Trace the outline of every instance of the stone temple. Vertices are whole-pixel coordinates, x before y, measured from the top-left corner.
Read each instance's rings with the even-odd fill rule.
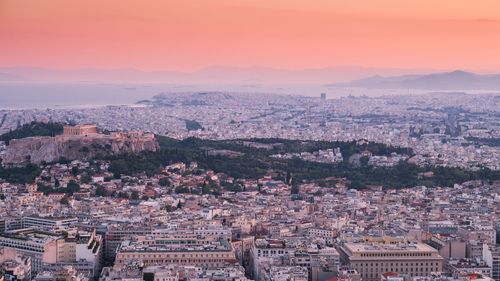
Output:
[[[82,136],[93,135],[97,134],[97,126],[94,124],[88,124],[86,125],[64,126],[63,131],[63,135],[66,136]]]

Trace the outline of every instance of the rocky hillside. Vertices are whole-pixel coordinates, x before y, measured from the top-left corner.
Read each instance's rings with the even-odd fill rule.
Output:
[[[37,164],[44,162],[53,162],[63,158],[70,160],[86,160],[101,156],[112,155],[124,153],[138,153],[144,151],[156,151],[160,148],[154,135],[150,134],[135,134],[119,133],[110,135],[98,135],[79,137],[67,137],[63,136],[49,137],[45,136],[37,137],[30,137],[11,140],[4,155],[2,157],[2,164],[6,166],[22,166],[30,163]]]

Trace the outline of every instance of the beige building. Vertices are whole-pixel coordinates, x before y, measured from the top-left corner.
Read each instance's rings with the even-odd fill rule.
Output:
[[[91,124],[87,125],[63,126],[63,135],[66,136],[84,136],[88,135],[97,134],[97,126],[94,124]]]
[[[408,275],[412,277],[419,276],[428,276],[432,273],[437,272],[441,272],[443,267],[443,259],[439,254],[437,250],[425,244],[421,243],[408,244],[406,243],[394,244],[372,243],[346,243],[340,247],[340,252],[341,258],[344,263],[349,264],[360,273],[363,280],[368,281],[378,281],[383,273],[390,272],[395,272]]]
[[[15,249],[9,248],[0,247],[0,269],[3,269],[4,273],[5,274],[18,280],[26,281],[31,280],[31,275],[32,271],[31,266],[31,258],[28,256],[18,254]]]
[[[133,262],[138,262],[145,266],[158,266],[171,264],[190,265],[205,268],[216,268],[237,263],[234,251],[230,242],[222,238],[211,236],[203,236],[198,234],[194,234],[182,233],[184,234],[143,237],[136,237],[138,241],[124,241],[120,246],[117,253],[115,261],[115,269],[119,269]]]
[[[254,278],[259,281],[267,280],[267,276],[273,267],[289,266],[302,267],[306,269],[307,273],[307,279],[312,281],[325,280],[333,276],[337,273],[339,266],[339,254],[335,248],[326,247],[321,249],[315,247],[301,248],[297,248],[293,246],[287,246],[286,240],[276,240],[256,239],[251,252]]]
[[[28,228],[10,232],[0,235],[0,245],[9,250],[14,250],[18,254],[31,258],[32,270],[34,274],[49,269],[58,269],[64,266],[73,266],[80,272],[91,277],[98,274],[101,268],[101,263],[102,243],[100,235],[96,235],[95,231],[91,232],[80,232],[70,235],[65,238],[61,235],[54,233],[43,231],[39,231]]]

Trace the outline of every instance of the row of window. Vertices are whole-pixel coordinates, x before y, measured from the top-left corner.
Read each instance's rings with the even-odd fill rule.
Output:
[[[437,272],[438,270],[438,268],[422,268],[412,268],[384,268],[379,269],[377,268],[362,268],[358,271],[361,273],[376,272],[418,272]]]
[[[171,257],[175,258],[180,257],[184,258],[205,257],[227,257],[227,255],[225,254],[217,254],[219,253],[212,254],[209,253],[205,254],[194,254],[190,255],[182,254],[171,254],[173,255],[167,254],[128,254],[122,255],[126,258],[167,258]]]
[[[146,264],[195,264],[201,266],[224,266],[225,260],[221,259],[208,259],[186,260],[172,260],[156,259],[152,259],[150,260],[144,260],[142,261]],[[117,263],[120,264],[127,264],[130,262],[127,260],[118,260]]]
[[[156,259],[153,259],[149,260],[143,260],[144,263],[156,263],[154,264],[163,263],[209,263],[224,262],[224,260],[222,259],[207,259],[187,260],[170,260]]]
[[[385,263],[381,262],[380,265],[381,266],[394,266],[392,265],[401,266],[403,265],[408,266],[424,266],[425,263],[425,266],[433,266],[433,265],[437,266],[440,264],[437,262],[423,262],[417,263],[419,262],[413,263],[414,262],[398,263],[392,263],[387,262]],[[365,266],[377,266],[380,264],[377,262],[369,262],[371,263],[365,262],[367,263],[356,263],[356,265],[358,265],[362,267]]]
[[[262,254],[266,255],[271,254],[271,255],[276,254],[283,254],[287,253],[283,250],[268,250],[266,251],[258,250],[258,254],[264,253]]]
[[[368,274],[363,276],[364,279],[375,279],[379,280],[380,275],[378,274]],[[422,276],[422,274],[416,273],[410,273],[408,274],[412,277],[417,276]]]
[[[408,257],[425,256],[430,256],[433,254],[431,253],[364,253],[360,255],[363,257],[403,257],[410,256]]]

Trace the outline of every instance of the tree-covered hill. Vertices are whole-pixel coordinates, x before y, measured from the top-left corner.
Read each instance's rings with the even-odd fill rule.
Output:
[[[36,122],[32,122],[23,125],[20,127],[7,133],[0,135],[0,141],[4,141],[7,145],[12,139],[19,139],[28,137],[39,136],[53,136],[57,135],[62,134],[63,130],[63,124],[59,123],[48,123]]]
[[[96,157],[110,162],[110,170],[117,177],[123,174],[128,175],[134,175],[145,173],[150,176],[160,172],[161,168],[167,165],[178,162],[190,163],[197,162],[200,168],[213,170],[240,179],[257,179],[265,175],[271,175],[275,178],[285,180],[290,174],[296,182],[311,182],[326,183],[325,179],[336,178],[346,179],[349,187],[358,188],[363,188],[367,186],[382,186],[386,188],[398,188],[422,185],[429,186],[449,186],[471,180],[500,180],[500,171],[493,171],[486,169],[474,171],[457,168],[443,167],[420,167],[403,161],[392,167],[378,167],[364,164],[353,166],[346,160],[353,154],[368,151],[375,155],[389,155],[393,153],[413,155],[412,149],[394,147],[372,142],[346,142],[310,141],[275,139],[208,140],[193,138],[178,140],[162,136],[156,136],[160,146],[160,151]],[[340,148],[344,161],[340,163],[322,163],[307,161],[297,157],[290,159],[275,158],[270,156],[279,153],[291,153],[310,152],[335,148]],[[61,124],[50,124],[32,123],[0,137],[6,140],[21,137],[40,135],[53,135],[63,130]],[[11,169],[0,168],[0,177],[11,182],[31,182],[41,170],[37,167],[32,165],[30,167]],[[237,152],[236,156],[229,156],[222,153],[212,153],[216,151],[228,151]],[[432,176],[422,177],[422,173],[432,174]]]
[[[411,150],[403,148],[397,148],[375,143],[368,143],[359,145],[355,142],[324,142],[275,139],[230,140],[222,141],[205,140],[194,138],[189,138],[181,141],[158,136],[161,149],[157,152],[134,155],[124,155],[111,158],[111,171],[118,175],[145,172],[150,175],[156,173],[161,166],[180,161],[187,163],[195,160],[201,168],[210,169],[237,178],[256,179],[271,173],[277,178],[284,179],[287,174],[292,174],[298,181],[320,181],[326,178],[334,177],[347,179],[352,188],[361,188],[371,185],[377,185],[389,188],[398,188],[422,185],[431,186],[451,186],[456,183],[479,179],[488,180],[500,180],[500,172],[486,169],[475,171],[456,168],[432,167],[421,167],[405,162],[401,162],[393,167],[379,167],[364,165],[357,167],[352,166],[346,161],[336,164],[317,163],[303,160],[299,158],[287,159],[277,159],[269,156],[276,153],[310,151],[315,151],[322,149],[340,147],[345,159],[350,155],[367,150],[378,155],[387,155],[393,152],[411,154]],[[225,149],[245,153],[241,157],[210,156],[208,152],[213,149]],[[242,141],[257,143],[264,143],[283,144],[270,149],[255,148],[243,145]],[[433,177],[420,177],[423,172],[433,172]]]

